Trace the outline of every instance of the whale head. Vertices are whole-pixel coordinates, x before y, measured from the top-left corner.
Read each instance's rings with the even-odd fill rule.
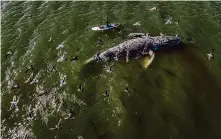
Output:
[[[180,43],[181,42],[179,37],[177,36],[166,36],[167,40],[164,41],[165,44],[169,46],[170,45],[176,45]]]
[[[181,42],[180,38],[177,36],[158,36],[160,37],[156,37],[158,43],[154,43],[152,47],[152,49],[153,51],[160,50],[160,49],[173,47],[177,45]]]

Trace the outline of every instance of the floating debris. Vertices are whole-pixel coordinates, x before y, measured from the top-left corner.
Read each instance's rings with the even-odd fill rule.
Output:
[[[138,22],[136,22],[132,25],[135,26],[139,26],[142,25]]]

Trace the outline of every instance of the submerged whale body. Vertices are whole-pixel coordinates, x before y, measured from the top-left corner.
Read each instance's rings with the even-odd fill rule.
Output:
[[[100,53],[95,54],[93,57],[86,62],[87,63],[91,61],[105,62],[111,60],[118,60],[118,58],[122,58],[123,57],[127,59],[132,57],[136,57],[148,54],[148,53],[150,50],[155,51],[160,50],[166,48],[177,46],[180,42],[180,38],[177,36],[167,36],[161,35],[163,36],[158,36],[152,37],[148,36],[144,36],[140,38],[137,38],[126,41],[118,45],[108,49]]]

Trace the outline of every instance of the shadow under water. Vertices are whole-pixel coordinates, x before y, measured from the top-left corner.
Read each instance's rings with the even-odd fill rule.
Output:
[[[124,92],[121,96],[121,100],[127,114],[122,127],[119,132],[121,138],[125,138],[129,139],[136,138],[185,138],[192,139],[199,138],[204,139],[212,138],[217,139],[221,137],[219,130],[221,127],[221,123],[218,122],[221,116],[221,112],[219,109],[221,106],[220,102],[221,96],[220,92],[221,88],[217,83],[214,77],[209,72],[204,62],[196,56],[189,44],[178,50],[166,50],[156,54],[156,59],[152,62],[151,70],[136,72],[134,72],[133,76],[128,76],[124,73],[132,71],[124,71],[121,76],[127,81],[131,90],[131,97],[128,97]],[[129,69],[125,67],[124,70]]]
[[[84,65],[83,66],[81,69],[80,75],[79,76],[81,80],[84,80],[91,77],[95,77],[95,76],[100,74],[102,69],[103,65],[94,61],[90,62]]]
[[[83,84],[84,82],[83,87],[85,83],[86,84],[88,85],[85,85],[84,90],[81,96],[82,98],[83,96],[83,99],[87,104],[92,105],[92,102],[95,101],[96,91],[97,78],[99,78],[99,76],[98,76],[102,71],[103,65],[99,63],[97,63],[93,61],[88,63],[84,65],[83,66],[79,74],[80,80]]]
[[[91,111],[88,121],[88,127],[86,131],[93,132],[93,137],[105,139],[108,138],[115,138],[120,139],[125,138],[129,139],[140,138],[163,138],[167,139],[174,138],[185,138],[192,139],[199,138],[203,139],[212,138],[217,139],[221,137],[219,130],[221,127],[221,123],[217,122],[221,114],[219,110],[221,106],[219,103],[221,96],[219,92],[221,89],[214,78],[209,72],[204,61],[197,56],[190,45],[181,44],[181,46],[176,49],[166,49],[162,51],[156,52],[156,56],[153,62],[149,68],[145,70],[139,65],[137,60],[132,60],[128,63],[123,62],[122,60],[118,62],[118,71],[116,71],[118,78],[124,79],[128,84],[130,89],[129,96],[126,92],[121,92],[120,100],[126,112],[125,116],[120,128],[114,133],[105,128],[109,124],[95,118],[100,117],[95,113]],[[87,63],[82,69],[80,75],[81,80],[87,80],[89,86],[85,90],[86,94],[83,94],[83,98],[91,107],[96,103],[95,98],[96,96],[98,75],[102,73],[103,64],[99,63]]]

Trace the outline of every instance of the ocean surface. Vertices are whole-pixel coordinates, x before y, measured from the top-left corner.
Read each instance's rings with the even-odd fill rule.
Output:
[[[221,9],[221,2],[94,2],[41,2],[21,2],[3,2],[1,8],[1,129],[2,139],[21,139],[25,138],[32,139],[161,139],[221,139]],[[172,49],[156,52],[154,60],[146,70],[142,65],[142,58],[137,60],[132,59],[127,63],[123,58],[117,62],[111,62],[100,64],[85,64],[85,61],[95,54],[129,39],[128,34],[134,32],[149,33],[153,36],[163,33],[169,35],[179,35],[183,43],[182,49]],[[92,27],[105,24],[105,16],[108,16],[111,23],[121,23],[120,31],[96,32],[91,30]],[[213,60],[207,60],[207,54],[214,48],[214,56]],[[114,64],[112,73],[106,71],[111,64]],[[110,97],[103,97],[106,90],[110,92]],[[104,44],[96,44],[99,36]],[[165,24],[170,17],[172,17],[172,24]],[[78,86],[82,84],[84,91],[78,91]],[[155,6],[160,8],[156,11],[149,11]],[[70,61],[75,56],[79,56],[77,61]],[[129,92],[124,91],[128,84]],[[134,26],[137,21],[141,25]],[[56,125],[61,128],[54,129]],[[10,103],[14,98],[14,103]]]

